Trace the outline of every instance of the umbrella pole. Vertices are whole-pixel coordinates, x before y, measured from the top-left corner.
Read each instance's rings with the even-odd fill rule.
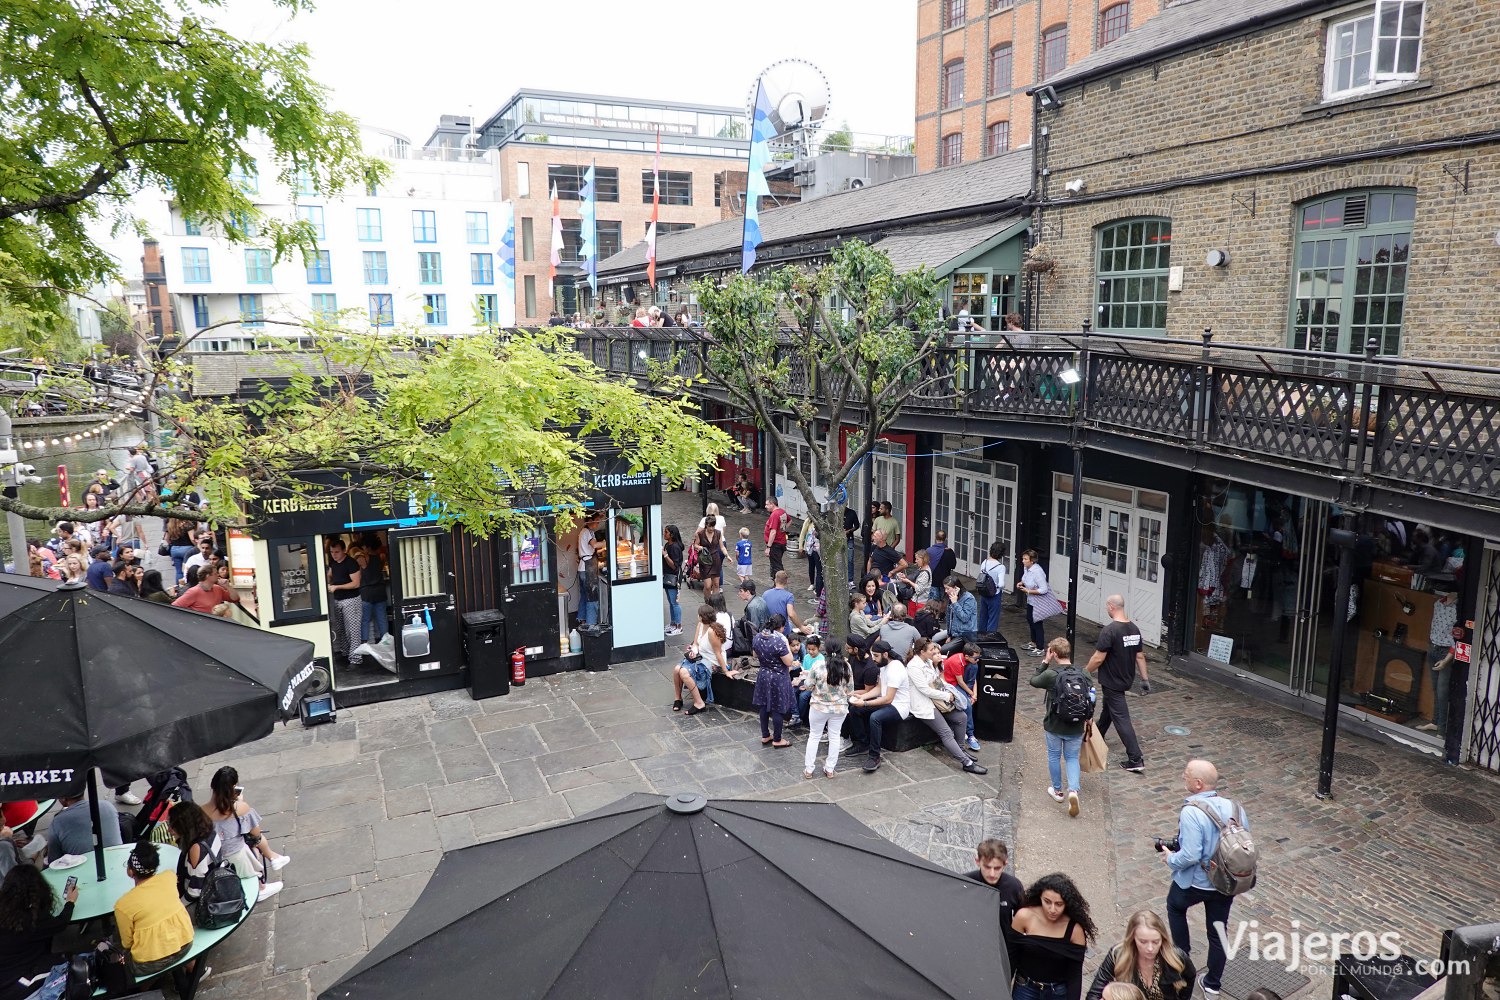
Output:
[[[102,883],[106,881],[100,810],[96,776],[92,771],[89,775],[87,791],[90,815],[94,840],[94,851],[97,882]]]

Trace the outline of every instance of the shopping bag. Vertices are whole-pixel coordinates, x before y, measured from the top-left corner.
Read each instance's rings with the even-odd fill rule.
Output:
[[[1047,593],[1030,595],[1030,602],[1033,621],[1042,621],[1063,613],[1065,609],[1050,589]]]
[[[1104,738],[1097,730],[1092,721],[1086,723],[1083,743],[1080,749],[1080,770],[1085,773],[1098,773],[1108,769],[1108,750]]]

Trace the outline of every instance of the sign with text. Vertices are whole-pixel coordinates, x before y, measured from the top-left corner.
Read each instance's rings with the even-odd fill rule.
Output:
[[[298,487],[273,490],[247,505],[246,513],[256,536],[262,538],[285,538],[302,535],[339,533],[349,530],[396,526],[419,515],[409,498],[392,499],[385,510],[381,508],[382,498],[374,496],[345,473],[329,471],[302,473],[297,478]]]
[[[1230,665],[1234,643],[1232,638],[1216,634],[1212,634],[1206,654],[1209,659]]]
[[[632,472],[626,459],[622,455],[602,460],[599,468],[591,476],[591,483],[595,491],[604,498],[609,506],[622,507],[634,507],[660,504],[662,492],[659,475],[651,471]]]

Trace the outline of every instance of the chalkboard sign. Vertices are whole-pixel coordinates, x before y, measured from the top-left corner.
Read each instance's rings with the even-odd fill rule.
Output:
[[[321,603],[318,595],[323,591],[317,576],[312,537],[282,539],[268,544],[272,590],[272,626],[280,626],[297,622],[317,620],[321,617]]]
[[[1232,638],[1216,634],[1212,634],[1206,655],[1209,659],[1226,664],[1230,664],[1234,642]]]

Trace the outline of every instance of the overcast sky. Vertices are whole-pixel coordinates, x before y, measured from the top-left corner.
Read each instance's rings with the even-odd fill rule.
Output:
[[[711,0],[521,2],[517,0],[318,0],[316,11],[290,18],[266,0],[235,0],[214,14],[215,20],[235,33],[261,40],[302,40],[310,45],[314,75],[334,90],[337,105],[368,122],[396,129],[421,143],[442,113],[490,115],[518,88],[527,87],[742,106],[758,73],[775,60],[800,57],[818,65],[830,81],[833,122],[847,121],[856,132],[911,135],[914,117],[916,0],[813,0],[799,4],[733,3]]]

